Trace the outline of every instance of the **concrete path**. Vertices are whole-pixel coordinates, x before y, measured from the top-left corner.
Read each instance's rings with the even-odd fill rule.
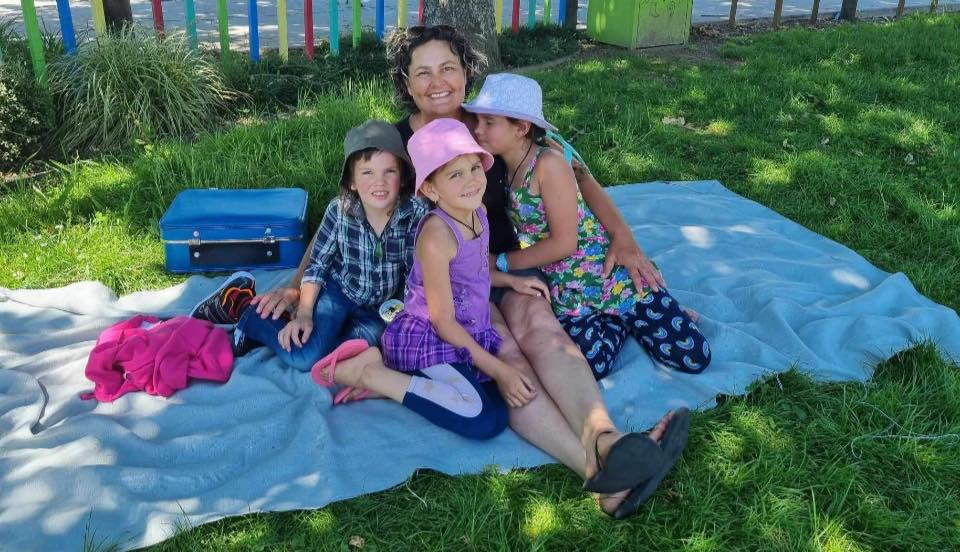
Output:
[[[246,0],[228,0],[231,46],[237,49],[249,48],[247,5]],[[216,0],[195,0],[198,34],[201,42],[215,44],[219,42]],[[278,44],[276,0],[257,0],[261,48],[276,48]],[[694,23],[726,20],[729,13],[730,0],[694,0],[693,19]],[[303,0],[287,0],[288,39],[291,46],[303,45]],[[774,9],[774,0],[743,0],[738,3],[738,21],[753,18],[771,17]],[[92,20],[89,0],[72,0],[71,4],[74,26],[78,33],[92,36]],[[36,7],[41,27],[49,33],[59,32],[59,22],[55,0],[36,0]],[[168,30],[184,29],[184,0],[163,0],[164,21]],[[314,0],[314,32],[316,40],[325,39],[329,31],[327,0]],[[23,21],[20,0],[0,0],[0,22],[14,21],[14,28],[22,32]],[[143,25],[152,26],[152,14],[149,0],[131,0],[134,19]],[[783,16],[809,15],[813,0],[784,0]],[[858,6],[860,11],[889,10],[897,8],[897,0],[860,0]],[[338,0],[343,32],[350,33],[352,0]],[[362,0],[362,19],[365,26],[373,27],[375,20],[375,0]],[[385,19],[388,30],[396,24],[397,0],[386,0]],[[821,0],[820,13],[824,16],[838,11],[842,0]],[[408,24],[415,24],[417,17],[417,0],[408,0]],[[580,0],[577,21],[586,22],[587,0]],[[504,0],[504,24],[509,27],[512,2]],[[906,0],[907,7],[929,7],[929,0]],[[552,0],[552,20],[557,21],[560,0]],[[522,0],[521,23],[526,23],[528,1]],[[537,21],[542,19],[543,0],[538,0]]]

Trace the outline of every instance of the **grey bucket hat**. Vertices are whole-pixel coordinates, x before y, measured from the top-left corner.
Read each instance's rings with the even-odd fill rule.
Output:
[[[544,119],[542,108],[542,90],[538,83],[533,79],[520,75],[508,73],[490,74],[485,80],[480,91],[475,99],[462,105],[465,110],[477,114],[503,116],[527,121],[546,130],[557,131],[556,127]]]
[[[399,131],[391,124],[377,120],[369,120],[347,132],[344,142],[344,160],[341,173],[341,185],[347,181],[349,167],[348,162],[352,154],[366,149],[373,148],[393,154],[405,164],[406,180],[412,181],[414,171]]]

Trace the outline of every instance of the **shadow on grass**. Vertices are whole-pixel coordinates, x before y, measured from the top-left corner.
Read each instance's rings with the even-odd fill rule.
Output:
[[[960,483],[960,371],[941,360],[932,346],[922,345],[878,366],[871,383],[822,384],[795,370],[756,383],[744,397],[723,397],[716,409],[696,415],[686,455],[639,515],[625,522],[615,522],[598,511],[573,472],[558,466],[455,478],[424,470],[397,488],[330,505],[320,510],[251,515],[223,520],[180,534],[150,550],[345,549],[353,542],[378,550],[436,550],[545,549],[700,550],[889,549],[906,542],[911,549],[953,549],[960,540],[949,528],[960,512],[956,489]]]

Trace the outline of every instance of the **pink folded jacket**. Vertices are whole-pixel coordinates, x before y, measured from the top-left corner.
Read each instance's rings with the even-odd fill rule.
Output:
[[[100,335],[87,363],[85,374],[95,385],[93,392],[79,395],[84,400],[95,398],[100,401],[110,402],[131,391],[144,391],[149,394],[168,397],[178,390],[186,387],[192,378],[224,382],[231,376],[233,356],[229,337],[224,330],[207,321],[181,316],[165,321],[149,316],[138,315],[110,327]]]

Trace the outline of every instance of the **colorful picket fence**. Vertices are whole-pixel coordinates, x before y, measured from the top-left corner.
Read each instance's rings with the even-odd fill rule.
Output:
[[[38,25],[34,0],[21,0],[26,35],[36,77],[42,84],[46,81],[41,32]],[[75,53],[77,46],[69,0],[56,0],[64,46],[68,54]],[[260,58],[259,17],[256,0],[247,0],[249,54],[252,61],[258,62]],[[312,60],[315,52],[313,13],[313,0],[303,0],[304,54]],[[228,0],[217,0],[218,30],[221,55],[227,55],[230,49]],[[331,54],[337,56],[340,52],[340,18],[337,0],[328,0],[328,17],[331,31],[328,37]],[[286,0],[276,0],[279,37],[279,54],[285,62],[289,56],[287,10]],[[184,0],[184,27],[189,45],[195,49],[199,48],[196,20],[195,0]],[[351,44],[354,48],[359,47],[362,27],[361,0],[352,0]],[[91,0],[95,37],[104,36],[106,28],[103,0]],[[159,39],[165,35],[166,27],[161,0],[150,0],[154,30]],[[379,40],[383,40],[385,35],[385,0],[376,0],[374,29]],[[407,0],[397,0],[397,28],[407,27]],[[521,0],[513,0],[511,32],[518,33],[520,28]],[[528,0],[526,27],[535,27],[538,0]],[[497,32],[503,31],[504,0],[494,0]],[[543,0],[543,23],[550,24],[552,0]],[[564,25],[568,16],[565,0],[560,0],[558,24]],[[424,24],[424,0],[418,0],[418,24]]]

